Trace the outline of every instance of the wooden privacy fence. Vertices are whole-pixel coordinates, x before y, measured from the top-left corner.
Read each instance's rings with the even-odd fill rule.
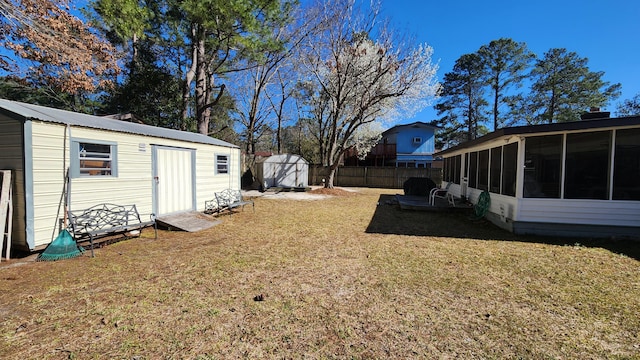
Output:
[[[405,181],[412,177],[425,178],[430,178],[437,184],[441,183],[442,175],[442,169],[436,168],[406,168],[384,167],[338,167],[334,179],[334,186],[357,187],[368,187],[389,188],[402,189]],[[310,165],[309,170],[309,185],[323,185],[323,179],[328,177],[329,171],[326,167],[315,165]]]

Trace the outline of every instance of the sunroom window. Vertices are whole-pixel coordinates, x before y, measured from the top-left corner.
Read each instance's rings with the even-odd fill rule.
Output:
[[[491,149],[490,172],[490,181],[489,186],[490,192],[496,193],[500,193],[501,185],[501,179],[502,157],[502,147],[496,147]]]
[[[515,196],[516,192],[517,163],[518,143],[512,143],[504,146],[503,151],[502,184],[502,189],[501,194],[511,196]]]
[[[640,200],[640,187],[639,183],[640,175],[640,145],[640,128],[632,129],[618,130],[616,135],[615,158],[613,180],[613,200]]]
[[[489,150],[484,150],[479,152],[478,159],[478,173],[477,188],[481,190],[488,190],[489,162]]]
[[[564,198],[569,199],[601,199],[606,200],[609,196],[609,186],[611,139],[611,131],[602,131],[598,132],[568,134],[566,139],[565,182]]]
[[[477,188],[478,165],[478,152],[471,152],[470,154],[469,167],[469,173],[468,186],[471,188]]]
[[[524,190],[524,198],[560,198],[560,188],[563,140],[563,135],[550,135],[548,136],[538,136],[526,138],[525,147]]]

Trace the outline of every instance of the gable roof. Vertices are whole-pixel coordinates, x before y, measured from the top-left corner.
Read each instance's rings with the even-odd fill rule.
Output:
[[[289,164],[293,164],[301,161],[308,164],[308,163],[302,156],[294,154],[278,154],[266,157],[256,160],[256,163],[272,163]]]
[[[499,129],[493,132],[476,139],[466,142],[434,154],[434,156],[439,156],[459,150],[472,147],[504,136],[523,135],[542,135],[546,133],[569,131],[574,131],[594,129],[601,129],[619,127],[636,126],[640,126],[640,116],[628,116],[630,117],[607,118],[569,122],[535,125],[519,126]]]
[[[0,99],[0,113],[22,121],[36,120],[73,126],[77,126],[110,131],[126,133],[170,139],[198,143],[208,144],[234,148],[239,146],[201,134],[129,122],[91,115],[13,101],[4,99]]]
[[[405,128],[420,128],[437,129],[441,128],[439,126],[433,125],[429,123],[421,122],[413,122],[415,123],[407,124],[397,125],[390,128],[383,132],[382,135],[384,136],[395,131],[398,131]]]

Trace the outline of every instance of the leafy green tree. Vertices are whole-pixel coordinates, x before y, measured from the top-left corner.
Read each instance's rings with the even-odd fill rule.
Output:
[[[284,20],[291,3],[271,0],[190,0],[178,1],[168,0],[171,4],[172,23],[179,23],[181,37],[178,41],[190,50],[183,53],[190,54],[186,62],[189,69],[186,73],[183,91],[183,106],[186,110],[189,104],[192,85],[195,95],[195,114],[198,132],[205,134],[209,133],[209,124],[211,117],[211,109],[220,98],[224,91],[224,84],[216,85],[216,81],[226,73],[240,70],[238,60],[249,57],[258,57],[264,52],[281,46],[280,42],[271,36],[274,24]]]
[[[501,38],[481,47],[477,52],[484,67],[483,71],[486,83],[490,87],[492,95],[492,109],[491,114],[493,118],[493,129],[495,130],[507,123],[506,116],[500,114],[501,105],[511,106],[517,95],[513,94],[513,90],[516,90],[521,87],[524,79],[526,78],[529,67],[535,56],[532,52],[528,50],[526,44],[522,42],[517,42],[508,38]],[[508,111],[506,115],[511,114]]]
[[[73,96],[67,93],[55,91],[49,87],[44,85],[36,86],[27,80],[16,76],[7,76],[5,77],[0,77],[0,98],[16,101],[45,106],[61,109],[74,110],[67,105],[73,102]]]
[[[617,116],[627,116],[640,115],[640,92],[630,99],[627,99],[617,106]]]
[[[287,0],[97,0],[92,5],[96,19],[100,20],[101,27],[112,41],[130,54],[127,76],[140,78],[149,75],[149,62],[137,67],[138,57],[139,47],[144,43],[151,44],[156,51],[156,75],[164,77],[171,75],[180,82],[180,89],[175,89],[175,79],[171,81],[160,98],[167,100],[169,90],[176,92],[180,98],[180,121],[163,121],[171,126],[186,130],[194,129],[202,134],[219,133],[221,128],[229,127],[224,116],[220,117],[216,111],[224,109],[225,117],[235,107],[226,95],[225,77],[231,73],[245,70],[247,66],[246,59],[261,59],[266,52],[281,48],[281,42],[274,38],[272,30],[285,20],[293,2]],[[144,89],[135,88],[133,79],[127,79],[128,86],[144,92],[139,97],[145,97]],[[217,124],[210,123],[218,120],[223,123]],[[137,76],[136,71],[146,72]]]
[[[443,135],[447,135],[446,142],[452,145],[462,140],[456,133],[462,129],[466,129],[466,141],[477,138],[479,134],[479,126],[487,121],[484,81],[484,67],[481,57],[476,53],[462,55],[457,59],[452,72],[446,73],[442,84],[441,99],[436,108],[438,115],[445,115],[436,122],[444,128]]]
[[[554,48],[545,53],[543,57],[537,60],[534,68],[531,73],[532,86],[526,109],[526,117],[528,122],[532,124],[575,121],[580,119],[580,114],[590,107],[602,107],[619,96],[621,84],[615,84],[611,85],[602,79],[604,72],[591,72],[587,65],[589,59],[579,57],[577,53],[568,51],[563,48]]]
[[[130,114],[137,120],[149,125],[178,129],[184,129],[180,111],[181,100],[180,96],[181,82],[169,69],[162,67],[158,59],[160,49],[153,46],[153,42],[144,40],[135,45],[138,49],[137,61],[130,63],[129,72],[123,82],[115,87],[109,94],[104,96],[103,100],[106,106],[102,111],[109,114]]]
[[[147,1],[143,0],[95,0],[89,4],[89,9],[94,10],[93,14],[85,10],[88,14],[101,29],[112,44],[130,50],[131,54],[131,61],[135,63],[137,56],[137,47],[138,41],[145,39],[148,31],[152,28],[154,17],[157,12],[156,6],[159,4],[151,0]]]

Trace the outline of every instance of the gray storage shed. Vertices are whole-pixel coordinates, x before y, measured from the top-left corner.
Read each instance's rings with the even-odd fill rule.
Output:
[[[271,156],[261,159],[256,162],[256,176],[264,188],[276,187],[289,188],[301,188],[308,187],[308,170],[309,166],[307,161],[299,155],[287,154],[280,154]]]

